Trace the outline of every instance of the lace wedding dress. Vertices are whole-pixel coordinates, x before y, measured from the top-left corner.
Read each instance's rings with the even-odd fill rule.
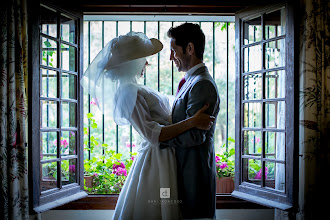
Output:
[[[142,136],[143,140],[139,145],[138,152],[125,183],[119,196],[113,218],[114,219],[131,220],[129,219],[154,220],[163,219],[173,220],[180,219],[180,214],[177,187],[177,173],[175,151],[173,148],[160,149],[158,140],[162,125],[166,125],[170,124],[170,106],[167,97],[149,88],[135,84],[127,84],[118,89],[117,94],[120,96],[129,96],[129,91],[137,89],[136,96],[136,103],[131,115],[126,115],[125,117],[139,134]],[[124,97],[119,97],[124,103],[127,99]],[[125,109],[125,103],[120,104],[121,108]],[[122,111],[117,109],[116,111]]]

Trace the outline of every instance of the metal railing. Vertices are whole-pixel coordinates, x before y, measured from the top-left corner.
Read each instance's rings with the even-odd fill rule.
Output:
[[[235,114],[229,111],[230,106],[234,108],[235,102],[228,99],[230,93],[234,94],[234,86],[229,86],[229,81],[234,83],[235,67],[235,62],[229,58],[230,53],[235,50],[231,46],[235,44],[235,39],[230,39],[229,34],[234,34],[234,28],[228,29],[229,25],[234,23],[234,17],[218,16],[141,16],[137,15],[131,16],[112,16],[103,15],[101,16],[84,16],[84,43],[85,53],[84,65],[85,69],[97,53],[91,50],[99,50],[104,47],[108,40],[129,31],[135,31],[144,32],[149,37],[163,38],[160,34],[164,35],[164,27],[168,28],[186,22],[198,23],[203,29],[204,25],[210,26],[212,30],[211,34],[203,30],[207,37],[207,45],[213,48],[205,48],[204,59],[207,55],[207,65],[211,75],[219,81],[221,74],[225,75],[225,80],[221,80],[226,84],[225,89],[218,84],[219,93],[226,94],[221,99],[221,110],[226,117],[220,119],[223,124],[221,130],[216,131],[222,133],[221,140],[216,140],[221,135],[215,135],[215,142],[226,145],[226,151],[228,151],[228,145],[229,129],[233,131],[231,136],[233,137],[235,124],[228,121],[234,120]],[[145,85],[153,87],[160,92],[164,92],[163,85],[161,81],[161,72],[163,69],[163,54],[157,53],[156,64],[157,68],[153,68],[157,73],[156,81],[152,74],[149,79],[148,70],[144,77],[143,82]],[[169,52],[166,59],[170,67],[170,74],[169,81],[164,82],[170,88],[170,92],[165,92],[169,95],[174,95],[179,81],[178,75],[180,75],[169,59]],[[216,28],[220,28],[226,38],[224,45],[222,47],[226,48],[225,53],[219,58],[220,50],[218,39],[216,33]],[[115,138],[115,151],[121,153],[120,143],[120,129],[116,124],[115,127],[115,135],[112,136]],[[106,142],[106,131],[105,133],[106,122],[105,115],[102,114],[100,129],[102,143]],[[129,151],[133,152],[133,133],[131,125],[129,128]],[[91,111],[91,100],[89,95],[84,93],[88,99],[87,107],[84,103],[84,114]],[[218,70],[219,60],[220,59],[225,60],[224,66],[225,70]],[[97,48],[92,48],[97,44],[93,44],[95,38],[102,39],[98,41]],[[85,155],[89,160],[92,156],[90,151]],[[164,48],[169,44],[169,42],[164,42]],[[98,26],[96,33],[92,32],[96,30],[93,26]],[[91,129],[89,128],[89,139],[91,135]],[[86,120],[85,127],[90,125]],[[150,32],[151,29],[157,32]],[[232,41],[230,46],[228,42]],[[90,148],[90,142],[87,148]],[[221,126],[218,122],[217,126]],[[105,153],[103,148],[102,153]]]

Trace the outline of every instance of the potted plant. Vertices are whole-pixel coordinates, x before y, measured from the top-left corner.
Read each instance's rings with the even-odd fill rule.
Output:
[[[92,194],[105,194],[120,193],[120,192],[125,181],[132,164],[136,153],[133,153],[131,157],[126,159],[121,159],[122,154],[118,153],[115,153],[115,151],[105,148],[105,154],[103,155],[93,157],[89,160],[85,159],[84,163],[85,177],[85,190]]]
[[[111,150],[107,143],[100,144],[97,138],[91,135],[89,140],[88,139],[89,132],[88,128],[84,128],[84,134],[86,138],[84,142],[84,146],[87,146],[90,140],[89,148],[85,147],[85,149],[93,153],[93,150],[101,147],[104,149],[104,153],[96,155],[89,159],[84,159],[84,179],[85,189],[88,193],[93,194],[114,194],[120,193],[126,179],[129,171],[133,163],[136,153],[130,153],[129,158],[122,158],[122,154],[117,153],[113,150]],[[89,124],[92,129],[97,129],[97,124],[92,113],[87,113],[87,117],[89,121]],[[95,101],[93,98],[91,104],[95,105]]]
[[[231,193],[234,189],[234,173],[235,161],[234,163],[235,149],[233,148],[228,151],[224,151],[224,153],[218,154],[217,153],[215,157],[216,163],[216,173],[217,177],[216,182],[216,193]],[[230,138],[228,138],[229,143],[235,143],[234,139]],[[224,145],[223,144],[221,148],[225,148],[225,143]]]

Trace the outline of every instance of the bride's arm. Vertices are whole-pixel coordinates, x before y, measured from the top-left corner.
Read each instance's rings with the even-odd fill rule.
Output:
[[[206,105],[201,109],[193,116],[189,118],[174,124],[162,127],[159,137],[159,142],[161,142],[169,140],[192,128],[197,128],[203,130],[209,130],[211,127],[215,118],[206,114],[202,113],[208,108],[208,105]]]
[[[205,106],[193,116],[185,120],[178,123],[166,126],[161,125],[157,122],[152,120],[149,108],[143,96],[138,93],[137,96],[136,104],[133,110],[131,117],[128,119],[137,132],[147,140],[151,143],[154,144],[171,139],[184,132],[190,129],[195,127],[201,129],[206,130],[210,129],[209,125],[212,124],[211,121],[215,121],[213,116],[209,116],[203,113],[203,112],[209,107]]]

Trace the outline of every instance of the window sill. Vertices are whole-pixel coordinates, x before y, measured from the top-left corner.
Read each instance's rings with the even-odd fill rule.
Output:
[[[69,203],[53,209],[54,210],[114,210],[115,208],[118,197],[118,195],[88,195],[90,196]],[[216,205],[216,209],[269,209],[267,207],[232,197],[231,194],[217,194]]]

